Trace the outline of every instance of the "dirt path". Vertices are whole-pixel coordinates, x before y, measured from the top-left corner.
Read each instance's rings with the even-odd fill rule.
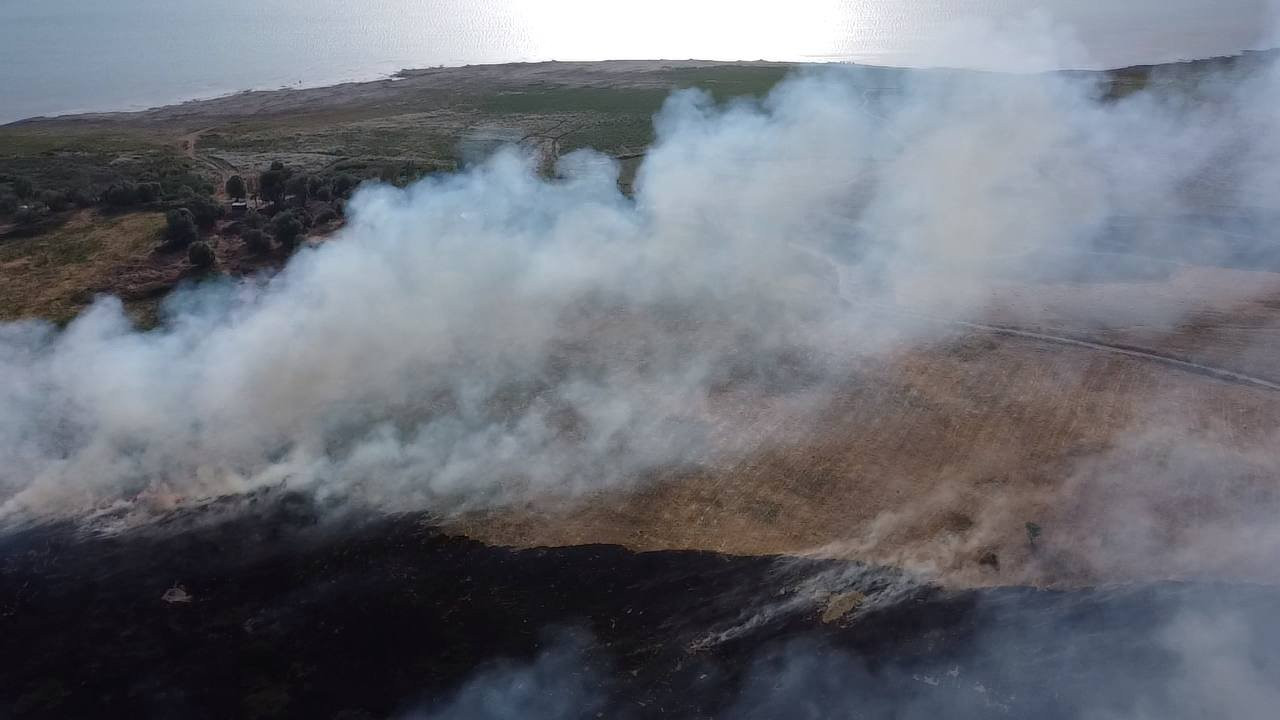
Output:
[[[215,129],[213,126],[201,129],[180,137],[178,141],[178,145],[186,156],[211,173],[218,179],[216,186],[215,195],[221,199],[225,199],[225,186],[228,179],[239,172],[237,168],[226,160],[216,156],[199,153],[197,148],[199,139],[201,135]]]

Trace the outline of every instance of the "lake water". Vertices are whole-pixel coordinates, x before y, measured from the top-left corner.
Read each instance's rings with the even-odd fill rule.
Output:
[[[380,77],[406,67],[543,60],[590,60],[615,58],[829,60],[908,65],[942,65],[1024,70],[1057,67],[1108,67],[1226,54],[1274,44],[1272,0],[786,0],[655,0],[626,4],[595,0],[15,0],[0,0],[0,123],[34,115],[99,110],[133,109],[249,89],[315,85]]]

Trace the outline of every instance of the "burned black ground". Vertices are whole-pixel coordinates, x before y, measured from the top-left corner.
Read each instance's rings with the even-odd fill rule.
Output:
[[[1280,610],[1280,592],[1267,588],[1172,585],[1066,592],[1021,589],[953,593],[913,582],[900,572],[880,572],[832,561],[727,556],[703,552],[634,553],[614,546],[514,550],[441,535],[422,516],[325,515],[304,497],[290,496],[247,505],[223,516],[210,507],[163,524],[109,536],[89,535],[67,523],[10,532],[0,543],[0,717],[506,717],[580,717],[914,717],[939,711],[946,717],[1075,717],[1166,705],[1178,716],[1167,689],[1183,675],[1188,660],[1166,643],[1166,624],[1187,611],[1251,620]],[[1254,672],[1280,681],[1280,639],[1263,631],[1247,647]],[[824,624],[830,593],[863,592],[868,608]],[[180,584],[192,601],[167,603],[161,595]]]

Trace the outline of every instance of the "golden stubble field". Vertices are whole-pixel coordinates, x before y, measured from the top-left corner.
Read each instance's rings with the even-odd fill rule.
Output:
[[[597,494],[571,504],[551,503],[464,516],[451,528],[487,542],[522,546],[615,543],[639,550],[702,549],[733,553],[823,554],[909,567],[956,586],[1013,584],[1068,585],[1176,578],[1274,580],[1275,518],[1280,506],[1280,392],[1262,386],[1230,381],[1142,357],[961,326],[897,353],[851,362],[848,379],[800,403],[735,399],[720,409],[739,452],[707,468],[656,473],[629,490]],[[1187,266],[1155,282],[1000,284],[992,290],[981,321],[1136,348],[1275,381],[1280,377],[1280,274]]]

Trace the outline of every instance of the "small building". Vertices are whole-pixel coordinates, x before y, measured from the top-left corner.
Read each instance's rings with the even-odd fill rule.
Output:
[[[232,218],[241,218],[245,216],[247,212],[248,206],[246,201],[242,199],[233,200],[230,205],[230,214]]]

